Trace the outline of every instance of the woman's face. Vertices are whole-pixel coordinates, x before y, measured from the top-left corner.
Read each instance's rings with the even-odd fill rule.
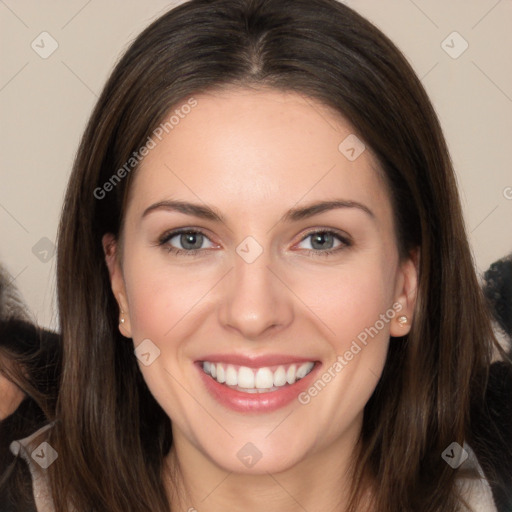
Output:
[[[410,327],[398,324],[397,317],[412,314],[416,272],[412,261],[399,262],[390,199],[370,150],[354,137],[351,125],[317,101],[293,93],[235,88],[195,96],[195,107],[180,109],[179,121],[152,147],[134,176],[120,247],[103,238],[114,292],[124,314],[121,332],[133,340],[142,373],[153,395],[171,419],[177,455],[236,472],[275,473],[334,450],[349,454],[360,431],[364,407],[376,385],[384,365],[390,337],[404,335]]]

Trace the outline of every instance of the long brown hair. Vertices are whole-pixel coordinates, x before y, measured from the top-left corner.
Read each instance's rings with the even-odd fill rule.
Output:
[[[101,240],[105,233],[121,234],[125,199],[137,166],[125,167],[169,112],[188,96],[228,85],[266,87],[295,92],[322,101],[350,121],[359,137],[375,152],[390,190],[401,257],[406,257],[414,247],[420,247],[418,296],[411,332],[391,344],[385,370],[365,410],[350,510],[355,510],[365,476],[380,482],[375,492],[375,507],[382,512],[436,512],[456,510],[455,471],[440,458],[447,445],[470,438],[470,408],[480,408],[495,340],[475,274],[449,154],[437,117],[421,84],[400,51],[379,30],[348,7],[334,0],[191,0],[171,10],[144,30],[116,65],[96,105],[80,145],[68,187],[59,230],[57,270],[58,296],[64,363],[55,427],[50,440],[60,457],[49,469],[56,512],[64,512],[69,501],[80,511],[99,510],[113,512],[170,510],[162,477],[163,459],[172,444],[170,421],[150,393],[137,366],[132,347],[118,333],[118,308],[111,291]],[[119,181],[112,176],[124,166],[125,171]]]

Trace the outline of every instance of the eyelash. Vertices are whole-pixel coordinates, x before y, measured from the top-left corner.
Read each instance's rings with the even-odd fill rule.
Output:
[[[167,243],[177,235],[186,234],[200,234],[209,239],[205,233],[199,230],[188,228],[181,228],[163,234],[158,241],[158,246],[163,246],[167,245],[166,250],[176,256],[194,256],[205,249],[198,249],[188,250],[175,248]],[[332,235],[340,241],[341,245],[335,248],[326,250],[304,249],[309,253],[318,256],[326,257],[352,246],[352,242],[347,237],[343,236],[336,231],[326,229],[322,230],[310,231],[301,239],[299,243],[304,241],[309,237],[316,234],[325,234]]]

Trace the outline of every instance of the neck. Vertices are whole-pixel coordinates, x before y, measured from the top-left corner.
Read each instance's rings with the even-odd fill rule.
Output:
[[[173,446],[166,461],[170,500],[173,510],[192,512],[196,510],[207,510],[211,512],[225,512],[242,510],[246,512],[261,511],[264,502],[266,512],[280,512],[284,510],[291,512],[318,511],[326,512],[345,511],[348,505],[352,471],[350,461],[355,457],[356,443],[360,428],[357,428],[328,446],[306,457],[289,469],[276,473],[250,474],[230,472],[221,468],[181,436],[179,432],[175,433]],[[370,512],[369,503],[361,503],[361,511]]]

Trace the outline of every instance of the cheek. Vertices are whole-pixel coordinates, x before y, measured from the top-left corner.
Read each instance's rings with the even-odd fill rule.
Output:
[[[130,312],[130,320],[134,342],[144,338],[160,340],[166,337],[178,323],[183,328],[182,320],[186,319],[188,315],[201,309],[201,298],[205,296],[212,287],[211,280],[212,276],[191,267],[166,265],[163,257],[148,257],[144,259],[134,259],[133,263],[126,262],[125,275]]]
[[[207,276],[188,268],[168,265],[164,258],[142,251],[139,258],[134,250],[130,257],[125,260],[124,273],[130,312],[130,322],[133,341],[136,348],[143,340],[149,339],[159,348],[158,356],[147,366],[139,362],[139,367],[146,383],[153,396],[172,419],[184,429],[191,429],[189,409],[191,405],[190,397],[179,384],[193,380],[193,370],[185,354],[188,341],[198,323],[193,320],[202,312],[203,303],[201,300],[212,286]]]
[[[302,298],[308,309],[314,313],[318,319],[317,324],[322,326],[323,332],[337,353],[346,350],[347,346],[363,332],[362,339],[367,329],[377,324],[379,338],[386,339],[389,335],[389,322],[394,317],[393,302],[394,282],[392,265],[383,261],[377,256],[374,261],[362,259],[357,263],[336,268],[323,269],[301,276],[295,280],[294,287],[298,296]],[[385,315],[384,322],[379,320]]]
[[[375,251],[375,257],[355,258],[349,264],[333,269],[318,271],[307,279],[297,280],[298,294],[307,298],[304,302],[320,318],[314,324],[321,327],[325,344],[323,366],[318,377],[298,398],[305,414],[316,419],[323,427],[316,432],[315,442],[318,447],[325,447],[337,439],[341,431],[348,428],[353,421],[360,420],[365,406],[374,391],[385,364],[389,345],[389,329],[396,312],[393,308],[394,261]]]

